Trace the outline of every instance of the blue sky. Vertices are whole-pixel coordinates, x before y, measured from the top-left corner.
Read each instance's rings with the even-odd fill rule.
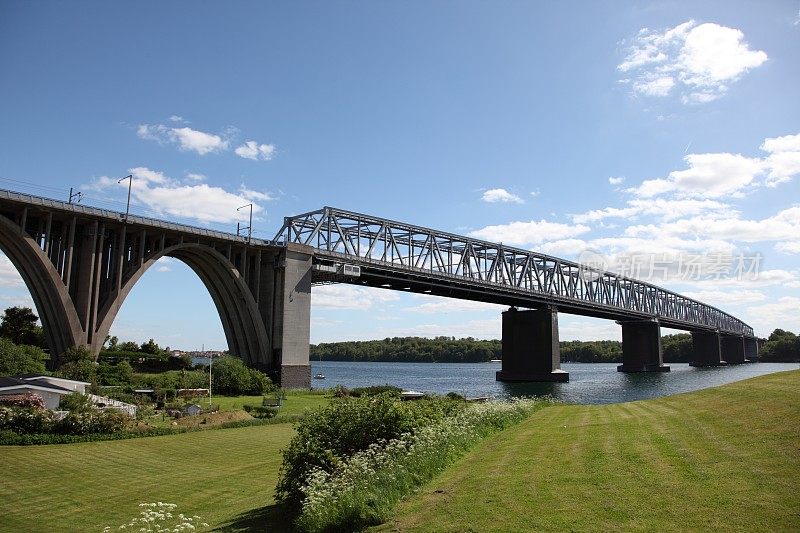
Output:
[[[778,326],[800,332],[800,2],[386,2],[85,3],[5,1],[0,7],[0,186],[64,199],[72,186],[86,193],[85,203],[124,210],[126,190],[115,179],[135,174],[133,212],[234,231],[239,204],[256,203],[255,236],[270,238],[287,215],[331,205],[578,259],[590,249],[618,272],[645,261],[669,262],[673,269],[651,281],[714,304],[746,320],[763,336]],[[311,342],[407,335],[500,337],[499,307],[345,286],[314,288]],[[225,347],[224,334],[210,298],[194,274],[177,261],[165,261],[144,276],[124,305],[111,331],[119,337],[182,348]],[[561,316],[562,339],[619,338],[619,327],[612,322]],[[30,303],[30,296],[8,260],[0,261],[0,305]],[[676,266],[696,260],[707,268],[698,279],[682,276]],[[735,276],[736,266],[758,257],[758,276]]]

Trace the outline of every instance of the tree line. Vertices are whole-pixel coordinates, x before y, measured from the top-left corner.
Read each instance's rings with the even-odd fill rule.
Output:
[[[310,358],[314,361],[397,362],[419,362],[478,363],[502,358],[502,344],[500,340],[480,340],[469,337],[458,339],[454,337],[441,336],[436,338],[408,337],[396,337],[380,340],[322,343],[310,346]],[[622,345],[620,341],[602,340],[598,341],[563,341],[559,343],[562,362],[601,363],[622,363]],[[759,360],[767,362],[800,362],[800,336],[777,328],[769,337],[759,353]],[[664,363],[689,363],[693,357],[692,334],[685,333],[661,336]]]

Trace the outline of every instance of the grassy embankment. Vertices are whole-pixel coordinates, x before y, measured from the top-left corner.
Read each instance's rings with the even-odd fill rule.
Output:
[[[800,475],[800,370],[762,377],[704,391],[655,400],[605,406],[553,406],[540,411],[525,422],[487,440],[397,509],[396,519],[378,529],[392,531],[693,530],[800,530],[800,492],[795,489]],[[137,503],[160,500],[179,504],[181,512],[202,515],[207,522],[234,531],[282,531],[270,507],[280,461],[279,450],[287,444],[293,432],[288,423],[122,441],[35,447],[0,447],[3,481],[0,485],[0,531],[99,531],[106,525],[116,526],[138,512]]]
[[[602,406],[557,405],[537,412],[527,421],[487,440],[426,487],[422,492],[400,505],[392,521],[376,529],[380,531],[633,531],[800,531],[800,370],[770,375],[702,391],[653,400]]]
[[[291,423],[279,423],[271,425],[210,431],[128,440],[45,446],[0,447],[0,463],[3,472],[0,487],[0,531],[30,532],[61,531],[99,531],[109,524],[114,530],[139,512],[138,503],[160,501],[179,504],[178,510],[190,515],[197,514],[212,525],[230,524],[230,530],[240,530],[249,523],[248,512],[266,507],[271,503],[281,461],[280,450],[287,445],[293,434]],[[279,416],[289,417],[329,400],[320,393],[290,391]],[[246,403],[260,404],[262,396],[252,397],[218,397],[213,399],[224,410],[236,410]]]

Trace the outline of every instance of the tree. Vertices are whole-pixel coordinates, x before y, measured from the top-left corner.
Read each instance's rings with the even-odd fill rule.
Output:
[[[10,339],[14,344],[36,345],[41,346],[43,339],[41,328],[37,323],[39,318],[29,307],[11,307],[4,310],[4,314],[0,322],[0,336]]]
[[[107,346],[106,350],[109,351],[115,351],[118,347],[119,341],[117,336],[107,336],[106,341]]]
[[[212,389],[218,393],[235,395],[246,394],[262,394],[272,389],[272,383],[268,376],[257,370],[248,368],[238,357],[227,356],[217,359],[212,366]]]
[[[152,338],[145,343],[141,345],[140,351],[147,354],[156,355],[162,355],[163,352],[157,343]]]
[[[126,341],[118,344],[118,348],[120,351],[131,352],[139,352],[140,348],[138,344],[132,341]]]
[[[90,382],[94,381],[96,377],[96,365],[93,357],[89,349],[85,346],[71,347],[61,355],[61,364],[59,368],[59,373],[69,379]]]
[[[49,358],[40,348],[33,346],[18,346],[6,338],[0,338],[0,375],[36,374],[45,372],[45,367],[44,362]]]

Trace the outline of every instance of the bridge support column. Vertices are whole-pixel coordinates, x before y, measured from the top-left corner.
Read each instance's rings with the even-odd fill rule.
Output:
[[[724,359],[729,364],[741,364],[746,362],[745,357],[744,337],[740,335],[723,335],[721,337],[721,347]]]
[[[721,337],[719,333],[706,331],[692,331],[693,351],[693,358],[689,365],[696,367],[721,366],[727,364],[722,358]]]
[[[619,372],[633,373],[642,372],[670,372],[670,367],[663,364],[663,358],[661,345],[660,326],[657,321],[632,321],[630,322],[621,322],[623,342],[623,364],[616,367]]]
[[[279,262],[274,272],[273,296],[272,301],[272,367],[283,388],[311,388],[311,370],[309,358],[311,290],[312,282],[312,250],[305,246],[289,244],[284,254],[279,255]]]
[[[757,337],[744,337],[744,353],[746,361],[751,362],[756,362],[758,359],[759,345]]]
[[[560,369],[560,356],[557,313],[556,309],[548,308],[536,310],[520,311],[514,308],[502,313],[502,369],[495,374],[498,381],[535,382],[567,382],[570,374]]]

